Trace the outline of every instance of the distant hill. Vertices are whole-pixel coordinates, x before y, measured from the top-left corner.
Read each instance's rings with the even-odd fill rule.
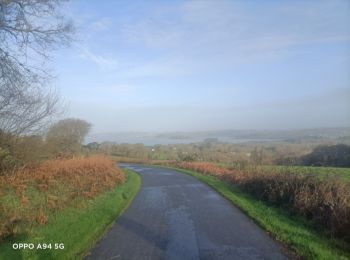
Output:
[[[287,130],[230,130],[208,131],[186,132],[173,132],[159,133],[137,132],[129,132],[101,133],[91,134],[86,138],[86,143],[93,142],[104,142],[106,141],[118,143],[142,143],[146,145],[166,144],[189,143],[193,143],[202,142],[207,139],[215,138],[219,142],[239,143],[254,142],[279,142],[298,143],[302,142],[315,143],[329,142],[338,143],[350,144],[350,128],[344,127],[340,128],[323,128],[309,129]]]

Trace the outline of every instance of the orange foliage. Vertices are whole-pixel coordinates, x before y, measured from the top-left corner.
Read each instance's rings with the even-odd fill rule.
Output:
[[[193,162],[176,162],[172,163],[177,167],[196,171],[208,175],[214,176],[237,186],[259,199],[287,208],[294,213],[305,217],[312,220],[324,228],[333,235],[341,237],[346,241],[350,242],[350,184],[339,179],[333,177],[322,179],[315,175],[306,174],[304,175],[286,171],[284,172],[273,171],[268,173],[255,168],[244,170],[223,168],[211,163]]]
[[[43,225],[47,223],[48,219],[48,217],[41,211],[40,211],[36,218],[36,222],[41,225]]]
[[[115,166],[114,162],[107,157],[98,155],[93,157],[81,158],[77,158],[62,160],[51,160],[44,163],[40,166],[36,168],[25,168],[10,175],[2,176],[3,182],[13,187],[19,197],[24,194],[29,184],[31,184],[41,191],[47,192],[59,181],[64,182],[65,184],[75,188],[71,191],[80,195],[86,192],[92,192],[94,196],[100,192],[113,187],[117,184],[124,182],[125,178],[124,174]]]
[[[46,224],[49,220],[48,215],[49,213],[71,205],[74,199],[90,199],[103,192],[111,189],[125,181],[125,175],[110,158],[100,155],[95,156],[74,158],[70,159],[50,160],[35,168],[27,168],[21,169],[10,175],[6,175],[0,176],[0,240],[6,236],[13,235],[20,229],[18,223],[24,223],[22,227],[30,223]],[[9,194],[16,194],[21,206],[17,207],[5,204],[1,197]],[[33,188],[40,200],[31,197],[31,193]]]

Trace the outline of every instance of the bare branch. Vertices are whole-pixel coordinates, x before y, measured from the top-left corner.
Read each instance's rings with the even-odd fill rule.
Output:
[[[64,18],[59,11],[64,0],[0,0],[0,130],[11,133],[16,134],[30,133],[39,131],[56,112],[59,101],[57,93],[48,86],[52,78],[47,67],[43,66],[49,57],[50,51],[59,47],[68,45],[71,40],[73,29],[72,23]]]

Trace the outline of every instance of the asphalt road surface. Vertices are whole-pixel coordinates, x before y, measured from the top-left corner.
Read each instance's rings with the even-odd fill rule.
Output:
[[[286,259],[281,246],[273,240],[258,226],[238,209],[212,189],[196,179],[192,177],[173,170],[162,168],[132,164],[121,164],[122,167],[131,169],[139,173],[142,177],[142,188],[130,206],[85,259],[117,260],[148,259],[253,259]]]

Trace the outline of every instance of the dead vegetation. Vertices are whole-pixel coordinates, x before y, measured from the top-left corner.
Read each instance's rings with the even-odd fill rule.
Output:
[[[296,174],[292,172],[285,171],[281,172],[274,171],[270,172],[262,171],[257,168],[247,169],[243,170],[223,168],[211,163],[191,162],[179,162],[172,164],[177,167],[196,171],[207,175],[211,175],[235,185],[257,198],[272,204],[286,208],[293,214],[305,217],[315,223],[320,227],[328,232],[330,236],[340,238],[350,243],[350,183],[343,181],[339,178],[334,177],[320,178],[316,175],[308,174]]]
[[[87,200],[96,196],[101,193],[112,189],[116,185],[125,182],[125,177],[122,171],[116,167],[114,161],[105,156],[99,155],[90,157],[54,160],[47,161],[37,167],[27,168],[20,169],[11,174],[0,176],[0,241],[4,238],[25,232],[33,225],[42,225],[50,221],[49,215],[53,212],[66,208],[81,200]]]

